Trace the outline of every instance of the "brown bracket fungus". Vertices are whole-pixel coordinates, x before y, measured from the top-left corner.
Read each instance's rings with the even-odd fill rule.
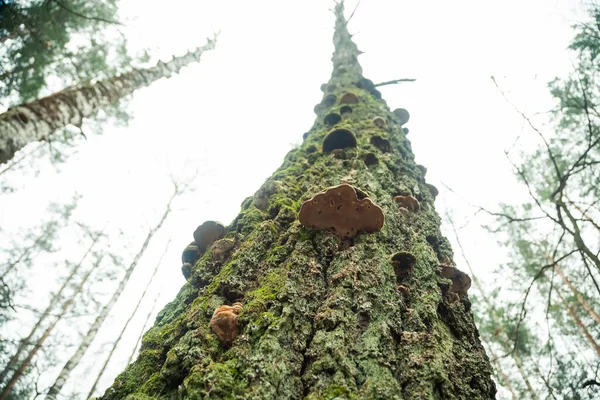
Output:
[[[425,185],[429,190],[434,198],[435,199],[439,193],[438,189],[433,185],[426,183]]]
[[[402,125],[406,124],[409,120],[410,119],[410,115],[408,111],[407,110],[402,108],[398,108],[393,111],[394,116],[397,117]]]
[[[202,252],[206,251],[216,240],[220,239],[224,235],[225,231],[224,227],[221,223],[213,221],[206,221],[196,229],[193,235],[195,243],[197,244]]]
[[[335,129],[328,133],[324,140],[322,149],[323,153],[328,153],[336,149],[342,149],[350,147],[356,147],[357,143],[356,139],[351,131],[342,128],[340,129]]]
[[[364,160],[365,164],[369,166],[378,164],[379,163],[379,159],[377,157],[374,153],[368,153],[364,156]]]
[[[221,239],[215,242],[214,243],[211,248],[211,254],[213,258],[217,260],[222,261],[226,258],[235,244],[234,240],[226,238],[225,239]]]
[[[342,106],[340,109],[340,114],[342,115],[352,113],[352,109],[351,107],[346,105],[347,106]]]
[[[223,305],[216,308],[210,321],[209,326],[223,344],[227,345],[231,344],[239,332],[238,323],[238,315],[242,307],[241,303],[237,302],[230,306]]]
[[[332,187],[304,202],[299,213],[299,219],[301,224],[309,228],[318,230],[333,229],[340,238],[346,239],[355,238],[359,231],[370,233],[379,231],[383,227],[384,221],[384,215],[382,209],[376,205],[368,198],[358,199],[355,189],[351,185],[344,184]]]
[[[380,136],[376,135],[371,137],[370,142],[373,145],[383,152],[387,153],[391,151],[391,146],[390,142],[386,139],[385,139]]]
[[[386,122],[384,118],[379,116],[376,116],[372,121],[375,126],[379,128],[384,129],[386,126]]]
[[[187,281],[191,276],[192,268],[196,263],[199,259],[202,252],[199,245],[194,241],[189,244],[184,250],[182,254],[182,273]]]
[[[394,254],[391,258],[391,262],[394,268],[394,270],[398,283],[400,283],[410,275],[416,262],[416,257],[412,254],[408,252],[399,252]]]
[[[447,293],[466,294],[471,285],[471,278],[465,273],[461,271],[454,267],[446,265],[439,265],[440,274],[443,278],[450,279],[452,283]]]
[[[420,207],[418,200],[414,197],[409,195],[405,196],[400,195],[394,197],[394,201],[397,203],[402,207],[407,209],[411,211],[417,211],[421,208]]]
[[[341,120],[342,119],[340,114],[331,112],[327,114],[324,119],[324,123],[327,125],[332,126],[340,122]]]
[[[404,216],[408,216],[410,213],[410,212],[407,208],[401,207],[400,206],[399,210],[398,210],[400,214]]]
[[[357,104],[358,102],[358,96],[355,94],[351,92],[347,92],[342,96],[340,100],[340,104]]]
[[[329,107],[333,106],[336,102],[337,99],[335,95],[331,94],[328,95],[324,97],[323,103],[324,105]]]

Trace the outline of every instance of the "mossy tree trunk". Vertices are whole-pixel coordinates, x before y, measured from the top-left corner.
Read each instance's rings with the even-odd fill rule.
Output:
[[[254,196],[243,202],[241,213],[226,230],[226,237],[237,240],[234,250],[224,259],[214,258],[208,250],[195,266],[191,277],[175,299],[160,312],[153,327],[145,334],[138,359],[119,375],[102,399],[234,398],[239,399],[427,399],[494,399],[496,389],[491,377],[493,370],[480,342],[467,295],[443,296],[440,287],[448,288],[448,281],[439,276],[438,265],[453,258],[448,242],[439,232],[440,218],[434,210],[434,199],[424,182],[402,128],[370,82],[364,79],[357,58],[359,52],[347,30],[342,4],[336,5],[334,70],[322,103],[316,109],[318,118],[300,148],[288,152],[283,164]],[[325,188],[343,183],[353,184],[384,210],[385,223],[380,233],[362,233],[352,240],[341,240],[332,232],[311,230],[300,225],[297,217],[302,203]],[[230,346],[223,346],[208,326],[215,307],[243,302],[239,318],[239,334]],[[332,128],[323,121],[331,111],[342,115],[341,122],[333,117],[334,129],[345,128],[353,133],[357,145],[331,153],[322,152],[322,143]],[[411,252],[417,259],[409,276],[399,283],[389,257],[399,251]],[[411,194],[421,201],[419,211],[401,212],[393,196]],[[358,103],[339,105],[339,100],[347,91],[358,95]],[[373,125],[375,116],[382,116],[387,125]],[[380,140],[371,142],[375,135],[390,142],[383,147]]]

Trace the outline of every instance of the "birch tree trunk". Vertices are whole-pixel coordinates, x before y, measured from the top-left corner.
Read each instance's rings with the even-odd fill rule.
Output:
[[[73,86],[44,98],[27,103],[8,110],[0,115],[0,164],[4,163],[11,159],[17,151],[29,143],[46,139],[56,130],[70,124],[80,127],[84,118],[90,116],[100,109],[109,105],[130,94],[141,87],[147,86],[159,79],[169,77],[191,62],[198,62],[205,51],[213,49],[216,42],[216,38],[208,40],[207,44],[179,57],[175,57],[166,63],[161,61],[155,66],[147,69],[134,69],[126,73],[99,81]]]
[[[370,81],[364,80],[357,59],[359,52],[348,32],[342,2],[336,4],[334,71],[322,103],[316,109],[318,118],[302,145],[288,153],[281,168],[272,175],[254,197],[243,202],[241,214],[226,228],[225,239],[235,239],[235,246],[229,254],[210,251],[194,266],[190,280],[158,315],[154,326],[144,336],[138,358],[119,375],[101,399],[318,399],[493,399],[496,393],[490,362],[486,355],[473,320],[468,295],[443,296],[439,287],[448,283],[436,273],[441,260],[452,259],[451,248],[439,231],[440,219],[433,207],[434,200],[416,166],[410,144],[383,100]],[[317,231],[301,226],[297,218],[302,203],[329,186],[350,183],[384,210],[385,224],[379,233],[361,233],[355,239],[343,240],[331,231]],[[230,345],[223,344],[208,326],[216,307],[242,302],[238,318],[238,334]],[[400,287],[389,257],[401,251],[411,252],[417,262]],[[420,199],[419,211],[400,210],[393,196],[411,194]],[[326,117],[330,112],[340,113],[344,106],[344,118]],[[339,141],[331,136],[331,121]],[[352,104],[338,104],[342,98]]]
[[[148,246],[151,240],[163,225],[172,210],[171,205],[175,198],[181,194],[181,189],[175,184],[174,192],[168,202],[164,213],[159,221],[148,233],[140,249],[125,272],[115,291],[109,300],[102,309],[91,326],[77,349],[71,358],[66,363],[53,384],[48,391],[46,399],[51,400],[56,399],[62,388],[66,382],[74,368],[78,365],[81,359],[85,354],[105,320],[123,292],[131,276]]]

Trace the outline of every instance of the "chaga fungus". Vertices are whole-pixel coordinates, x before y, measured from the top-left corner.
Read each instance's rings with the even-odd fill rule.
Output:
[[[332,113],[327,114],[324,119],[324,123],[327,125],[332,126],[340,122],[341,120],[342,119],[340,114],[332,112]]]
[[[394,268],[394,270],[398,283],[400,283],[410,275],[416,262],[416,258],[412,253],[402,251],[394,254],[391,258],[391,262]]]
[[[215,310],[211,319],[209,326],[223,344],[227,345],[231,344],[239,332],[238,323],[238,315],[242,307],[242,303],[236,302],[231,306],[221,305]]]
[[[222,261],[226,258],[235,244],[234,240],[226,238],[217,241],[212,245],[211,250],[211,254],[213,258],[217,260]]]
[[[411,211],[417,211],[421,208],[420,207],[418,200],[414,197],[409,195],[405,196],[399,195],[400,196],[396,196],[392,199],[402,207],[407,209]]]
[[[193,266],[194,266],[199,259],[201,254],[201,249],[195,241],[189,244],[184,250],[182,254],[182,274],[187,281],[191,276]]]
[[[434,198],[435,199],[439,193],[438,189],[433,185],[426,183],[425,185],[429,190]]]
[[[446,265],[439,265],[440,274],[443,278],[450,279],[452,283],[447,293],[466,294],[471,285],[471,278],[465,273],[461,271],[454,267]]]
[[[365,164],[369,166],[378,164],[379,162],[378,158],[377,157],[374,153],[368,153],[364,156],[364,160]]]
[[[340,100],[340,104],[357,104],[358,102],[358,96],[355,94],[351,92],[347,92],[342,96]]]
[[[386,139],[385,139],[380,136],[376,135],[371,137],[370,142],[373,145],[383,152],[387,153],[391,151],[391,146],[390,142]]]
[[[299,213],[300,223],[306,227],[319,230],[333,229],[341,239],[350,239],[356,237],[359,231],[370,233],[379,231],[384,226],[384,215],[382,209],[376,205],[368,198],[358,199],[356,190],[353,186],[346,184],[329,188],[325,191],[304,202]]]
[[[335,129],[328,133],[323,142],[322,149],[323,153],[328,153],[336,149],[342,149],[350,147],[356,147],[357,143],[356,139],[353,134],[349,130],[341,128],[342,129]]]
[[[352,109],[351,107],[346,105],[347,106],[342,106],[340,109],[340,114],[342,115],[352,113]]]
[[[398,108],[393,111],[394,116],[399,119],[401,124],[403,125],[407,123],[408,122],[410,118],[410,114],[407,110],[402,108]]]
[[[382,129],[386,127],[386,122],[384,118],[379,116],[376,116],[372,121],[375,126]]]
[[[217,240],[224,236],[225,231],[224,227],[221,223],[213,221],[206,221],[196,229],[193,235],[195,243],[199,246],[200,251],[204,252]]]
[[[336,102],[336,96],[332,94],[329,94],[324,98],[323,103],[325,106],[329,107],[333,106]]]

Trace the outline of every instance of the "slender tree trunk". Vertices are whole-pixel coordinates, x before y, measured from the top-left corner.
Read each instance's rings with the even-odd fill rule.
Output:
[[[55,399],[60,392],[63,386],[69,377],[73,369],[77,366],[81,359],[85,354],[105,320],[123,292],[131,276],[152,239],[162,226],[171,212],[171,205],[174,199],[181,193],[176,185],[174,192],[169,200],[164,213],[158,223],[148,233],[140,249],[127,269],[124,276],[121,280],[112,296],[103,308],[89,329],[76,351],[64,366],[59,375],[48,391],[46,398],[50,400]]]
[[[79,271],[87,257],[96,244],[100,234],[92,238],[92,242],[83,255],[79,262],[73,266],[70,273],[65,280],[59,290],[52,298],[48,306],[43,312],[27,337],[22,340],[19,345],[15,354],[11,357],[6,366],[0,373],[0,382],[3,382],[6,377],[11,370],[13,366],[15,366],[22,354],[28,346],[32,344],[32,339],[50,314],[63,297],[63,293],[67,288],[71,281]]]
[[[209,39],[207,44],[183,56],[174,58],[168,62],[160,62],[154,67],[146,69],[134,69],[127,73],[92,83],[77,85],[66,89],[44,98],[27,103],[11,109],[0,115],[0,164],[4,163],[11,159],[17,151],[29,143],[46,139],[56,130],[69,124],[80,126],[84,118],[90,116],[100,109],[115,102],[136,90],[164,77],[169,77],[191,62],[198,61],[203,52],[214,48],[216,39]]]
[[[41,336],[36,342],[32,350],[28,353],[27,357],[23,360],[13,374],[11,378],[7,383],[0,394],[0,400],[6,400],[14,388],[14,386],[30,365],[34,357],[53,331],[56,325],[64,316],[70,308],[74,300],[81,292],[90,275],[100,264],[102,260],[102,256],[96,262],[86,273],[82,278],[73,294],[63,303],[60,314],[55,318],[53,322],[49,325]]]
[[[563,303],[566,309],[569,314],[573,319],[576,325],[583,334],[600,358],[600,347],[593,337],[579,318],[568,302],[564,298],[558,289],[554,289]]]
[[[86,398],[92,397],[98,383],[102,377],[105,371],[108,364],[109,363],[129,324],[136,314],[140,306],[145,298],[146,294],[156,275],[164,257],[167,252],[169,247],[170,240],[165,247],[164,251],[156,265],[154,270],[143,291],[135,307],[124,325],[117,338],[114,342],[111,349],[92,386]]]
[[[439,230],[440,219],[433,207],[433,196],[420,177],[408,140],[371,81],[364,80],[357,59],[359,52],[349,35],[343,13],[343,2],[336,3],[334,71],[322,103],[316,108],[318,119],[300,147],[288,153],[281,168],[272,175],[253,198],[244,201],[240,215],[226,228],[225,239],[235,240],[231,252],[223,255],[216,244],[196,265],[189,280],[175,299],[160,312],[153,327],[144,336],[138,358],[118,377],[102,399],[148,398],[313,399],[353,398],[406,399],[494,399],[496,391],[490,362],[486,355],[473,320],[467,294],[443,296],[439,284],[447,288],[448,282],[438,275],[439,260],[453,256],[448,243]],[[355,239],[342,239],[331,230],[317,231],[301,226],[297,218],[302,203],[329,186],[348,183],[358,188],[357,194],[343,191],[351,197],[368,197],[384,211],[385,224],[378,233],[360,233]],[[215,307],[242,302],[232,343],[221,343],[209,326]],[[333,208],[316,200],[307,204],[322,204],[330,215],[345,215],[340,224],[360,220],[352,201]],[[397,275],[390,257],[403,251],[412,253],[415,261],[405,273]],[[421,202],[418,210],[413,201],[413,211],[400,210],[393,197],[412,193]],[[378,216],[363,221],[370,227],[380,220]],[[345,107],[344,119],[339,119],[341,107]],[[413,260],[401,254],[396,259]],[[347,229],[338,234],[352,236]]]

